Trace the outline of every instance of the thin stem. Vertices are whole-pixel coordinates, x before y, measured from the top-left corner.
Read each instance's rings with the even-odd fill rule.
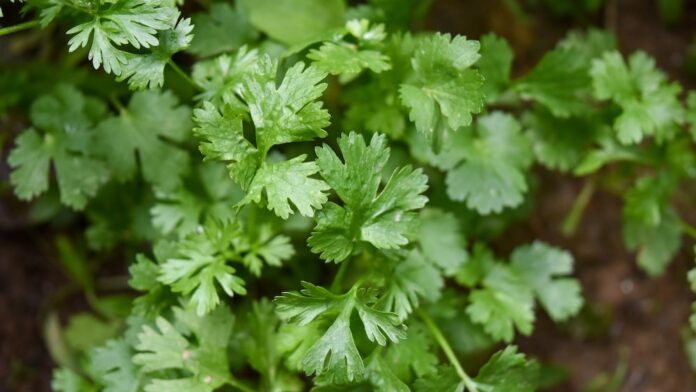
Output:
[[[691,225],[687,223],[682,221],[681,226],[683,231],[690,237],[695,240],[696,240],[696,227],[692,226]]]
[[[417,313],[438,343],[450,362],[453,366],[469,392],[478,392],[478,385],[464,370],[451,347],[446,339],[438,327],[429,315],[420,309],[417,309]]]
[[[227,382],[229,385],[241,391],[246,392],[255,392],[255,390],[241,382],[235,379],[230,378]]]
[[[197,90],[201,90],[201,89],[193,79],[186,73],[171,59],[169,59],[167,63],[178,75],[193,87]]]
[[[348,268],[349,263],[351,259],[349,258],[341,262],[341,263],[337,272],[334,278],[330,287],[330,291],[336,293],[340,290],[342,281],[345,274]]]
[[[563,222],[561,230],[565,236],[570,236],[574,235],[588,205],[591,200],[596,188],[594,180],[588,180],[585,184],[576,198],[570,211]]]
[[[25,30],[30,29],[39,25],[39,20],[33,20],[29,21],[15,25],[2,28],[0,28],[0,36],[2,36]]]

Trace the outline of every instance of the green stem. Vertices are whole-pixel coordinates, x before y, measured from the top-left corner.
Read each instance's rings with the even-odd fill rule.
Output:
[[[682,221],[681,224],[682,230],[689,236],[693,239],[696,240],[696,227],[692,226],[691,225],[687,223]]]
[[[349,258],[341,262],[341,263],[337,272],[334,278],[330,287],[330,291],[335,293],[339,292],[343,278],[348,268],[348,265],[351,259]]]
[[[420,309],[417,309],[417,313],[438,343],[450,362],[453,366],[469,392],[478,392],[478,388],[477,384],[464,370],[451,347],[446,339],[438,327],[429,315]]]
[[[577,227],[596,189],[595,182],[592,180],[588,180],[585,184],[576,198],[570,211],[563,222],[561,230],[565,236],[571,236],[575,234],[577,230]]]
[[[186,73],[171,59],[169,59],[167,63],[178,75],[193,87],[197,90],[202,90],[192,78]]]
[[[33,20],[29,21],[15,25],[2,28],[0,28],[0,36],[2,36],[25,30],[30,29],[39,25],[39,20]]]
[[[229,385],[241,391],[246,392],[255,392],[255,390],[241,382],[237,380],[230,378],[227,382]]]

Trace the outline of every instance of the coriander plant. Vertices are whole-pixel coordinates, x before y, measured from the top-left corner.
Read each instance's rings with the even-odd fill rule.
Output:
[[[644,52],[621,55],[611,33],[592,29],[570,33],[525,73],[512,75],[515,55],[505,39],[492,34],[474,38],[417,29],[429,2],[373,0],[350,6],[342,0],[253,0],[184,2],[180,0],[25,0],[22,23],[0,28],[0,36],[29,29],[62,44],[34,66],[4,68],[0,80],[0,112],[20,113],[26,126],[11,142],[9,181],[17,198],[33,202],[33,219],[53,222],[71,220],[80,233],[58,241],[60,259],[86,299],[89,310],[56,322],[64,332],[52,384],[55,391],[161,392],[170,391],[417,391],[522,392],[542,389],[542,366],[513,345],[516,336],[532,334],[540,311],[559,324],[577,315],[585,303],[570,253],[552,244],[534,240],[504,254],[491,245],[513,221],[523,219],[534,206],[535,167],[583,178],[585,185],[563,229],[571,236],[594,189],[603,188],[623,198],[623,239],[649,276],[660,276],[681,247],[683,235],[696,236],[673,203],[685,201],[679,185],[696,177],[696,93],[685,94]],[[100,284],[106,261],[115,259],[128,266],[128,288],[109,289]],[[481,351],[487,355],[483,363],[467,360]]]

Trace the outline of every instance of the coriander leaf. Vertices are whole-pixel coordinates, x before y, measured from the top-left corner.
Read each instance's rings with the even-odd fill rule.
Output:
[[[207,57],[213,55],[238,49],[244,45],[256,41],[259,34],[251,25],[246,15],[240,10],[238,5],[234,6],[227,3],[212,3],[206,13],[197,13],[192,16],[193,23],[196,27],[196,32],[190,46],[187,51],[195,55],[202,57]]]
[[[446,181],[448,194],[451,199],[466,202],[466,206],[484,215],[493,212],[499,212],[506,207],[514,207],[522,203],[524,193],[528,189],[523,172],[532,163],[532,152],[527,139],[522,135],[520,126],[516,119],[510,115],[498,111],[478,118],[475,131],[466,145],[461,146],[465,161],[447,173]]]
[[[127,62],[123,65],[123,69],[117,80],[128,80],[129,88],[139,90],[147,88],[157,88],[162,86],[164,82],[164,68],[174,54],[188,47],[193,36],[191,33],[194,27],[191,23],[191,19],[180,19],[174,27],[170,30],[164,30],[159,33],[159,46],[153,47],[151,53],[140,55],[127,55]]]
[[[343,75],[350,78],[356,75],[364,69],[369,69],[374,72],[379,73],[391,69],[390,58],[381,53],[377,45],[385,38],[384,25],[369,26],[369,21],[365,19],[348,21],[346,27],[351,39],[357,39],[357,43],[350,42],[344,37],[327,42],[317,49],[311,50],[307,57],[312,60],[316,66],[330,74]]]
[[[351,328],[351,316],[356,310],[369,340],[383,346],[388,340],[395,342],[405,337],[404,328],[395,314],[376,310],[373,305],[376,301],[375,292],[355,286],[347,293],[340,295],[334,294],[323,288],[307,282],[302,282],[304,289],[300,292],[287,292],[275,299],[277,313],[281,318],[303,326],[313,323],[321,323],[320,317],[331,324],[319,339],[307,351],[302,361],[302,366],[307,374],[321,376],[328,382],[343,383],[362,379],[365,371],[365,365],[355,344]]]
[[[52,390],[58,392],[88,392],[97,391],[97,389],[86,380],[72,370],[64,367],[62,367],[53,371],[53,375],[51,385]]]
[[[415,392],[465,392],[465,387],[464,382],[457,373],[451,366],[441,366],[436,374],[431,374],[426,377],[418,379],[415,384]]]
[[[158,31],[171,29],[178,11],[166,1],[124,0],[112,2],[107,7],[99,7],[96,11],[90,8],[83,10],[93,18],[68,30],[67,34],[72,36],[68,43],[70,52],[86,46],[91,41],[89,57],[95,69],[103,65],[105,72],[120,75],[123,69],[129,62],[129,53],[117,47],[127,43],[136,49],[156,46],[160,43],[156,35]],[[80,4],[77,8],[85,7]]]
[[[614,51],[605,53],[602,57],[593,61],[591,72],[595,94],[598,99],[610,99],[622,108],[622,113],[615,119],[614,126],[618,140],[625,145],[639,143],[645,136],[654,136],[658,142],[671,139],[678,130],[684,119],[685,113],[678,97],[682,88],[677,84],[667,84],[665,75],[655,68],[655,61],[642,52],[637,52],[630,56],[627,65],[619,52]]]
[[[313,252],[320,253],[324,260],[340,262],[351,254],[356,241],[365,241],[380,249],[395,249],[408,243],[407,235],[415,218],[415,214],[410,211],[424,207],[428,199],[421,194],[427,189],[427,178],[420,169],[413,169],[407,166],[395,170],[378,195],[382,170],[389,157],[389,152],[384,135],[374,135],[368,147],[362,136],[352,132],[339,138],[338,144],[343,156],[343,162],[331,148],[326,145],[316,149],[318,165],[322,176],[344,203],[344,207],[331,202],[317,215],[317,225],[308,241]]]
[[[177,98],[170,92],[146,91],[133,94],[128,107],[116,117],[112,117],[101,122],[96,131],[96,148],[106,159],[111,169],[117,177],[124,180],[132,178],[136,171],[139,161],[144,179],[148,182],[165,190],[175,189],[180,183],[181,177],[187,172],[189,165],[189,157],[185,150],[179,148],[169,141],[182,142],[186,140],[191,128],[191,110],[186,106],[179,106]]]
[[[493,101],[498,95],[502,93],[508,88],[513,60],[513,52],[506,40],[491,33],[483,36],[480,41],[481,47],[480,51],[481,57],[477,64],[479,70],[484,79],[484,83],[482,89],[487,101]]]
[[[530,132],[532,147],[538,161],[547,168],[567,172],[577,167],[585,157],[587,151],[598,134],[600,125],[594,117],[584,116],[580,117],[574,116],[564,118],[558,117],[545,110],[537,110],[526,113],[523,121]]]
[[[643,177],[625,195],[626,201],[623,213],[623,237],[627,248],[638,252],[638,265],[649,274],[655,276],[662,274],[667,266],[678,250],[681,244],[682,227],[680,218],[669,204],[668,200],[674,189],[674,181],[663,174],[661,177]]]
[[[410,111],[410,119],[415,122],[416,128],[437,146],[449,131],[454,131],[463,126],[468,126],[472,120],[472,113],[479,113],[483,107],[484,96],[482,89],[484,79],[477,70],[469,69],[479,58],[479,43],[462,36],[452,37],[448,34],[436,33],[418,42],[412,62],[416,77],[413,82],[402,84],[400,90],[401,101]]]
[[[216,217],[223,220],[232,218],[236,212],[232,206],[242,198],[241,190],[228,180],[224,167],[216,162],[210,162],[196,167],[192,176],[188,177],[176,190],[169,192],[162,190],[156,190],[157,202],[150,210],[153,226],[164,234],[176,232],[180,238],[191,233],[209,217]]]
[[[306,67],[303,63],[299,62],[287,70],[280,85],[276,85],[275,81],[278,65],[277,61],[267,56],[261,58],[257,64],[254,76],[247,76],[243,85],[242,95],[248,106],[249,113],[256,128],[256,146],[264,155],[271,146],[285,143],[311,140],[316,137],[324,137],[327,133],[322,129],[329,125],[329,115],[326,109],[322,109],[322,103],[318,101],[328,84],[320,82],[326,77],[326,73],[313,66]]]
[[[287,219],[293,210],[290,203],[294,205],[299,213],[305,216],[310,216],[326,202],[327,198],[325,192],[330,188],[322,181],[310,177],[321,170],[315,162],[304,162],[307,155],[301,155],[290,160],[274,163],[262,163],[248,188],[246,196],[241,200],[240,206],[251,202],[260,203],[262,195],[265,191],[267,208],[283,219]]]
[[[337,43],[331,42],[325,42],[319,49],[315,49],[310,52],[307,57],[312,60],[317,67],[333,75],[348,74],[356,74],[365,69],[369,69],[374,72],[378,73],[390,69],[389,58],[375,50],[360,50],[351,44],[342,42]]]
[[[580,285],[577,280],[570,278],[561,278],[561,276],[572,274],[573,262],[572,256],[567,252],[540,242],[534,242],[533,244],[516,248],[511,257],[511,265],[513,269],[535,293],[542,305],[554,321],[563,321],[578,313],[583,303]]]
[[[260,59],[255,66],[253,75],[245,78],[240,93],[243,98],[255,128],[255,148],[244,136],[241,110],[225,105],[222,115],[212,104],[206,104],[195,112],[195,119],[199,126],[194,132],[204,139],[200,149],[206,157],[230,162],[228,166],[232,177],[248,194],[238,205],[244,205],[250,202],[260,203],[264,193],[267,207],[285,220],[293,211],[290,202],[305,216],[311,216],[326,200],[327,185],[322,181],[309,177],[319,171],[315,162],[305,162],[306,154],[285,161],[275,162],[266,161],[268,150],[275,145],[310,140],[317,136],[322,137],[327,134],[322,128],[328,125],[329,114],[318,100],[327,84],[319,83],[327,75],[314,67],[305,67],[302,63],[298,63],[287,71],[279,86],[275,81],[278,63],[267,56]]]
[[[206,224],[201,233],[194,233],[178,243],[176,256],[169,259],[161,266],[161,271],[158,281],[170,286],[174,292],[180,292],[186,295],[191,295],[190,301],[199,315],[203,315],[216,308],[220,300],[216,285],[219,285],[230,298],[235,294],[245,295],[246,291],[243,280],[235,275],[236,269],[227,264],[230,258],[241,260],[241,256],[236,252],[231,253],[234,239],[242,235],[240,227],[233,225],[225,225],[212,219]]]
[[[420,378],[426,375],[435,373],[438,360],[437,356],[431,351],[433,343],[427,332],[421,324],[415,324],[409,324],[406,339],[388,347],[385,358],[391,369],[401,380],[410,381],[414,378]]]
[[[104,386],[103,392],[137,392],[141,390],[142,379],[137,368],[132,361],[133,352],[128,343],[122,338],[114,340],[111,340],[103,346],[95,348],[91,353],[90,360],[90,367],[94,372],[101,385]]]
[[[367,373],[367,377],[374,388],[375,391],[380,392],[410,392],[409,387],[396,376],[387,362],[382,357],[379,352],[376,352],[367,359],[367,365],[366,369]]]
[[[94,155],[91,147],[95,137],[93,129],[95,123],[103,117],[106,109],[102,102],[85,96],[73,87],[68,85],[60,85],[50,94],[41,96],[32,104],[30,116],[34,127],[27,130],[17,138],[15,147],[9,155],[8,161],[13,170],[9,180],[15,188],[15,192],[19,198],[27,200],[47,191],[49,182],[49,170],[52,165],[55,170],[62,203],[76,209],[83,209],[89,198],[95,196],[98,190],[108,179],[109,173],[105,164]]]
[[[460,227],[459,223],[453,214],[444,212],[440,210],[428,208],[423,210],[420,216],[420,220],[419,229],[417,237],[424,257],[431,263],[441,268],[446,276],[451,276],[456,273],[460,266],[466,262],[468,258],[468,254],[465,246],[466,241]]]
[[[473,290],[469,297],[470,303],[466,308],[466,312],[474,322],[481,324],[486,332],[494,338],[509,342],[513,339],[515,326],[523,335],[528,335],[532,332],[534,298],[530,289],[525,282],[511,269],[504,265],[499,264],[492,267],[482,282],[483,288]]]
[[[195,83],[200,86],[203,90],[196,98],[203,101],[204,105],[209,102],[217,106],[229,105],[237,109],[245,110],[244,104],[238,96],[239,91],[246,76],[252,74],[258,61],[259,55],[256,49],[249,50],[246,46],[243,46],[236,51],[234,57],[224,54],[212,59],[195,63],[193,67],[192,76]]]
[[[348,107],[344,117],[343,129],[363,129],[376,133],[384,133],[395,139],[402,139],[406,126],[406,119],[399,97],[399,86],[412,72],[410,62],[415,46],[415,39],[410,34],[391,34],[381,47],[381,51],[390,58],[391,69],[378,74],[372,73],[368,75],[369,81],[365,83],[353,83],[348,85],[342,95],[342,100]]]
[[[155,392],[171,390],[186,390],[211,392],[226,383],[230,377],[228,368],[227,347],[230,337],[234,319],[226,308],[222,307],[202,318],[177,308],[174,313],[178,323],[173,324],[161,316],[157,318],[154,326],[145,325],[138,335],[138,342],[135,347],[138,352],[133,358],[134,363],[141,366],[144,373],[155,373],[155,376],[144,389],[148,392]],[[177,373],[159,372],[171,369],[185,370],[188,376],[181,378],[160,378]]]
[[[289,45],[300,44],[307,42],[332,29],[341,27],[344,21],[345,5],[342,0],[242,0],[240,5],[255,27],[277,41]]]
[[[480,369],[475,381],[481,386],[481,390],[489,392],[506,392],[510,391],[521,392],[533,392],[537,390],[539,386],[540,372],[540,365],[535,361],[527,361],[523,353],[517,353],[517,346],[507,346],[504,350],[500,351],[493,355],[485,365]]]
[[[571,47],[558,47],[545,55],[532,71],[516,82],[515,89],[525,97],[533,99],[545,106],[557,117],[567,117],[573,114],[582,114],[586,109],[585,97],[589,95],[590,78],[588,74],[588,63],[579,52]]]
[[[412,311],[419,306],[421,298],[431,302],[437,300],[444,285],[443,279],[440,273],[424,256],[420,251],[415,250],[410,252],[406,258],[400,261],[388,277],[388,282],[384,293],[381,299],[384,305],[383,309],[397,314],[401,320],[405,320]]]

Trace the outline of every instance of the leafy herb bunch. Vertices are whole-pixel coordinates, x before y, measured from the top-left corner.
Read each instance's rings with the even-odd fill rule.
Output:
[[[53,388],[58,391],[292,391],[296,390],[461,391],[533,391],[545,387],[540,365],[509,345],[517,334],[532,334],[537,308],[559,323],[578,314],[584,303],[569,252],[539,241],[519,246],[508,255],[495,253],[487,244],[533,208],[534,166],[587,178],[563,230],[571,234],[596,187],[623,194],[623,234],[627,248],[637,251],[638,265],[652,276],[661,274],[680,247],[682,234],[695,234],[669,203],[683,199],[678,186],[696,174],[693,140],[696,135],[696,93],[683,104],[681,87],[667,78],[644,52],[621,56],[610,34],[593,30],[569,34],[528,73],[512,78],[513,52],[505,40],[489,33],[478,40],[438,33],[407,31],[426,10],[419,1],[375,0],[349,8],[340,0],[251,0],[203,3],[208,8],[183,17],[175,0],[28,0],[24,8],[38,20],[0,30],[3,34],[34,26],[68,33],[67,47],[48,68],[47,63],[7,71],[1,79],[0,110],[26,107],[31,125],[17,136],[8,159],[15,195],[33,202],[35,219],[61,221],[85,218],[87,257],[66,238],[57,243],[65,266],[87,296],[93,312],[74,315],[64,329],[52,318],[60,334]],[[139,296],[112,293],[98,282],[99,263],[116,254],[126,254],[130,286]],[[459,361],[496,350],[482,366]],[[104,75],[79,64],[85,58]]]

